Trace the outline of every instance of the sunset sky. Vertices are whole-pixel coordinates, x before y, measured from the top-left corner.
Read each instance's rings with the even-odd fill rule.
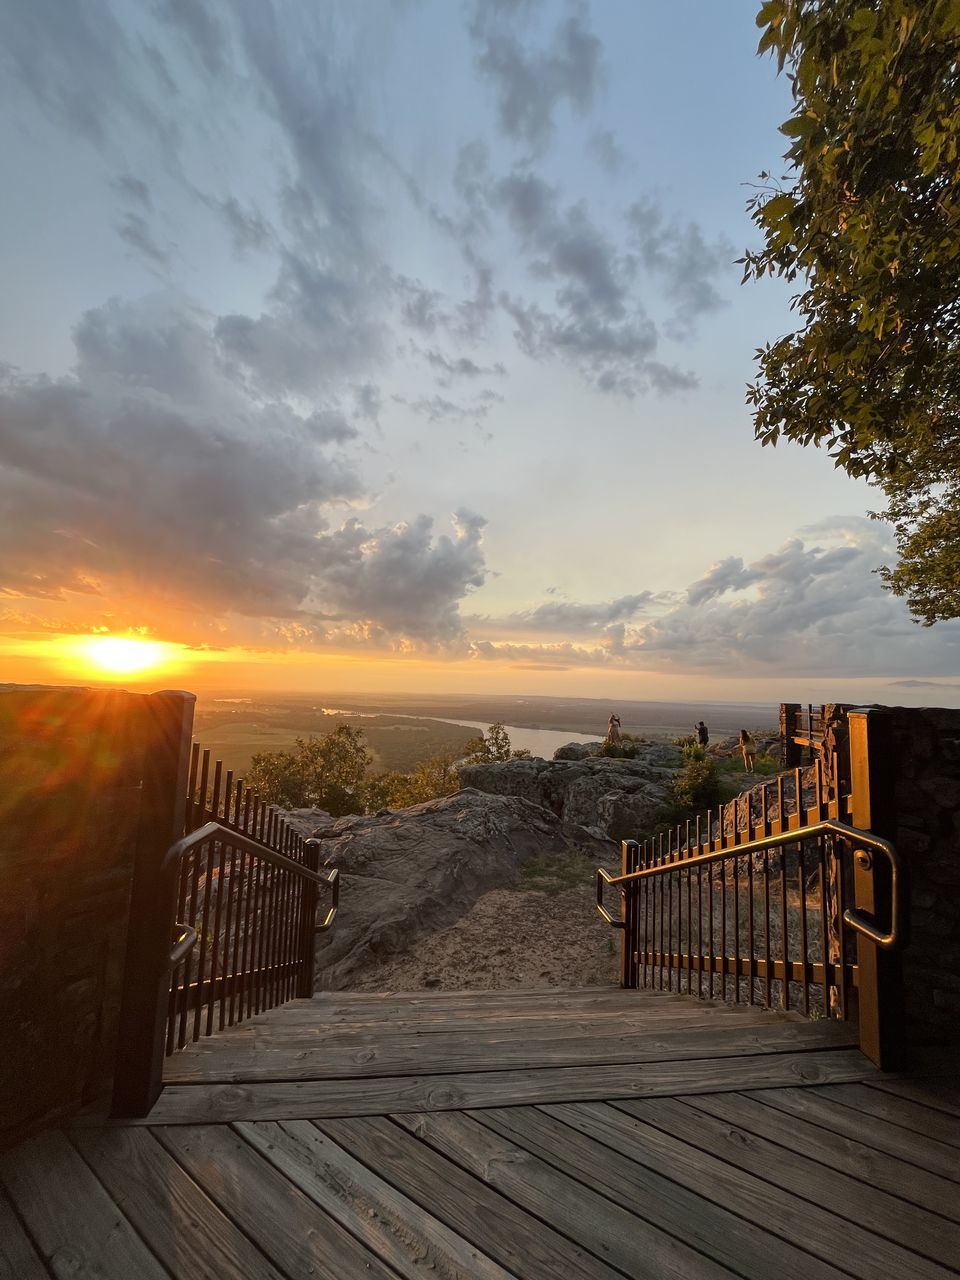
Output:
[[[215,0],[0,0],[0,127],[6,172],[0,222],[4,302],[0,322],[0,679],[211,688],[513,692],[655,698],[834,699],[960,704],[960,623],[920,629],[871,571],[893,557],[890,529],[867,518],[880,496],[837,473],[823,452],[757,446],[744,399],[755,348],[790,328],[789,291],[776,281],[742,286],[735,259],[757,239],[743,207],[761,170],[781,171],[790,86],[756,50],[755,0]],[[91,637],[149,639],[153,650],[104,646]]]

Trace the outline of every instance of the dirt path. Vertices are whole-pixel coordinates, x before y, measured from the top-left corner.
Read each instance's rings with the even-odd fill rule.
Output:
[[[595,867],[581,859],[542,860],[525,866],[518,889],[497,889],[482,896],[468,913],[450,927],[417,939],[408,951],[356,973],[349,989],[366,991],[445,990],[571,987],[617,983],[619,962],[618,935],[601,921],[595,910]],[[609,871],[620,869],[611,861]]]

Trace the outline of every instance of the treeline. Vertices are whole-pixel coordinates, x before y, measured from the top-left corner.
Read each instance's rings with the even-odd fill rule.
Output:
[[[529,751],[513,749],[503,723],[491,724],[487,733],[470,740],[461,751],[444,750],[417,764],[413,771],[369,773],[373,758],[367,748],[362,729],[346,724],[323,736],[297,737],[292,750],[254,754],[246,781],[267,803],[286,809],[321,808],[336,817],[360,813],[373,813],[384,808],[399,809],[452,794],[460,788],[459,769],[466,764],[530,757]]]

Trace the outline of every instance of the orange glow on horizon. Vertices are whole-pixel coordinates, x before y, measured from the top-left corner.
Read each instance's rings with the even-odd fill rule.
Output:
[[[154,670],[170,663],[180,646],[138,638],[106,635],[98,635],[82,641],[76,646],[78,659],[112,675],[129,675]]]

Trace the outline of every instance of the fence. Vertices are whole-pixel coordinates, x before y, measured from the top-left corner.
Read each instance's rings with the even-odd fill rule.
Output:
[[[320,872],[320,842],[303,838],[279,813],[199,746],[190,746],[193,704],[172,693],[162,707],[142,803],[141,835],[135,863],[113,1114],[123,1116],[146,1115],[162,1088],[162,1058],[193,1041],[296,997],[313,992],[315,934],[332,924],[337,908],[339,884],[337,871]],[[330,894],[324,918],[318,925],[317,912],[322,893]]]
[[[849,772],[820,759],[763,783],[715,810],[645,841],[624,841],[621,875],[597,874],[598,909],[607,922],[622,931],[621,985],[648,987],[829,1017],[856,1017],[861,1025],[861,1044],[877,1060],[895,1055],[895,1015],[880,1015],[888,994],[879,992],[877,950],[888,951],[898,942],[898,862],[895,850],[883,836],[871,831],[880,780],[882,723],[863,712],[850,714]],[[620,913],[613,915],[602,901],[606,886],[616,886],[622,896]]]

